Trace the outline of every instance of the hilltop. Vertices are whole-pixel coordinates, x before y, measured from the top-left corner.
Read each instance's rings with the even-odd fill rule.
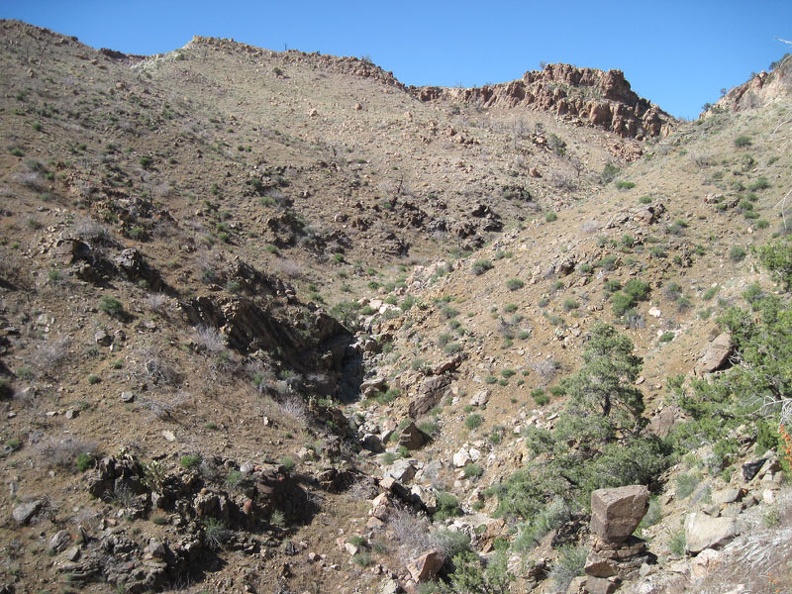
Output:
[[[731,307],[750,308],[772,294],[786,300],[760,249],[787,236],[792,120],[790,58],[731,91],[694,122],[678,121],[632,91],[623,74],[554,63],[514,81],[471,89],[408,87],[368,60],[257,48],[229,40],[199,37],[169,54],[139,57],[85,46],[73,37],[5,20],[0,38],[1,112],[6,146],[0,157],[0,400],[4,417],[0,466],[10,488],[0,494],[3,591],[211,591],[268,592],[441,591],[443,587],[548,592],[584,587],[571,558],[590,553],[588,486],[612,486],[628,477],[649,487],[654,499],[640,533],[649,553],[622,582],[620,592],[725,592],[741,583],[756,593],[791,586],[780,560],[788,551],[788,494],[781,484],[785,459],[775,410],[761,418],[701,392],[697,377],[732,378],[718,371],[737,362],[749,335],[721,338]],[[566,464],[587,450],[583,432],[559,441],[604,323],[627,339],[642,363],[631,360],[613,384],[642,400],[632,426],[620,425],[582,465]],[[694,550],[693,512],[736,522],[732,538]],[[642,469],[631,474],[614,457],[621,447]],[[728,353],[714,364],[700,357],[725,340]],[[423,574],[415,559],[431,550],[437,566]],[[723,415],[715,430],[700,418]],[[757,552],[757,542],[772,542],[773,552]]]

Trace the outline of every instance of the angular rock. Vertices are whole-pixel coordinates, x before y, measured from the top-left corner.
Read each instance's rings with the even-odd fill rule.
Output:
[[[718,504],[728,504],[738,502],[744,497],[745,493],[743,489],[736,487],[732,487],[716,491],[712,494],[712,502]]]
[[[728,333],[721,333],[711,342],[702,356],[697,363],[694,369],[694,373],[699,376],[722,369],[727,366],[729,358],[732,353],[733,349],[731,337]]]
[[[591,522],[591,532],[604,541],[617,544],[623,542],[631,535],[642,519],[648,509],[649,490],[645,485],[632,485],[611,489],[598,489],[593,492],[591,498],[592,513]]]
[[[414,400],[409,404],[409,417],[416,418],[428,413],[439,403],[452,379],[447,375],[438,375],[425,378],[419,387],[418,394]]]
[[[427,437],[417,426],[414,422],[410,422],[402,431],[399,436],[399,445],[403,446],[409,450],[415,450],[421,448],[427,442]]]
[[[444,553],[438,549],[433,549],[408,563],[407,568],[414,581],[418,583],[422,583],[431,580],[436,577],[445,562],[446,558]]]
[[[71,541],[71,536],[68,531],[64,530],[60,530],[52,537],[49,543],[49,549],[57,553],[64,551],[68,546]]]
[[[406,482],[410,481],[416,474],[417,470],[413,464],[408,460],[403,459],[395,461],[388,469],[386,474],[396,479],[397,481]]]
[[[12,510],[12,518],[17,522],[21,524],[27,523],[44,505],[45,501],[42,499],[34,499],[20,504]]]
[[[490,390],[486,389],[483,389],[473,396],[470,400],[470,404],[473,406],[477,406],[481,407],[486,405],[488,403],[490,396]]]
[[[381,453],[385,451],[382,441],[379,436],[374,434],[369,433],[364,435],[360,442],[361,446],[365,449],[374,453]]]
[[[695,555],[708,548],[716,549],[726,544],[738,535],[737,521],[735,518],[721,517],[715,518],[701,512],[693,512],[688,514],[685,520],[686,552]]]
[[[473,461],[470,453],[467,449],[463,447],[453,455],[452,459],[452,463],[455,468],[462,468],[469,464]]]

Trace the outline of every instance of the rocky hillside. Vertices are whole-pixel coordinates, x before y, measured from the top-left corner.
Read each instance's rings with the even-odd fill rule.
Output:
[[[0,40],[0,112],[6,145],[0,156],[0,403],[4,417],[0,463],[8,487],[0,495],[0,591],[459,592],[775,592],[788,590],[789,495],[781,483],[790,463],[777,408],[788,392],[785,270],[788,196],[792,183],[788,59],[733,91],[695,123],[678,122],[632,91],[622,74],[553,64],[513,82],[472,89],[409,88],[367,60],[268,50],[200,36],[169,54],[146,57],[90,48],[66,35],[4,20]],[[751,392],[769,406],[748,406],[741,395]],[[765,352],[778,353],[770,370]]]

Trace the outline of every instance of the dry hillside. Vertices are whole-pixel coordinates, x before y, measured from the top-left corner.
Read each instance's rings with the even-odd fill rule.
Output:
[[[792,67],[788,58],[732,91],[694,122],[679,122],[633,92],[622,74],[558,64],[527,73],[519,80],[475,89],[411,88],[366,60],[260,49],[228,40],[197,38],[169,54],[146,57],[87,47],[73,37],[4,20],[0,42],[0,318],[0,466],[6,487],[0,494],[0,592],[607,592],[790,592],[789,496],[781,481],[788,467],[774,407],[736,416],[724,399],[698,416],[698,376],[718,384],[724,367],[740,368],[735,337],[715,365],[700,359],[724,329],[719,316],[769,295],[788,296],[769,276],[760,247],[786,237],[792,173]],[[572,419],[616,417],[574,412],[576,388],[584,377],[604,323],[628,340],[643,364],[617,373],[617,390],[641,399],[633,424],[616,426],[598,449],[566,428]],[[645,483],[653,495],[638,535],[646,542],[625,575],[596,575],[589,531],[591,488]],[[734,532],[696,548],[702,516]],[[643,468],[634,474],[615,458],[620,447]]]

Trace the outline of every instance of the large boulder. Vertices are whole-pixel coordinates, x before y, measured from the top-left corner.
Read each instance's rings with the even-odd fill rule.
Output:
[[[415,583],[422,583],[434,579],[446,561],[446,557],[444,553],[438,549],[433,549],[408,563],[407,568]]]
[[[631,485],[617,488],[595,490],[592,494],[591,503],[592,509],[591,532],[602,540],[611,543],[617,544],[626,541],[639,524],[648,509],[649,492],[647,487],[643,485]]]
[[[706,350],[697,363],[694,369],[695,374],[699,376],[719,370],[727,367],[733,348],[731,337],[728,333],[720,333],[708,346]]]
[[[716,549],[726,544],[738,535],[737,519],[728,517],[713,517],[701,512],[694,512],[687,515],[685,522],[686,551],[694,555],[706,549]]]

